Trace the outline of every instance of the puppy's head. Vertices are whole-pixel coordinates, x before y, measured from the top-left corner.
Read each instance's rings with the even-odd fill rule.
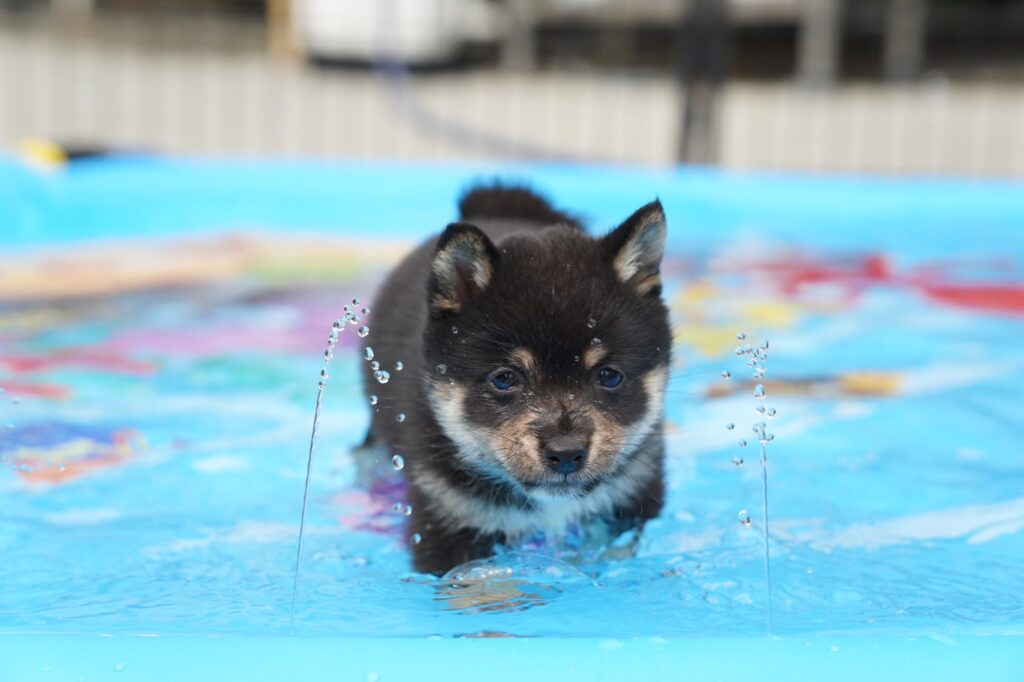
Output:
[[[661,299],[660,264],[664,249],[666,226],[661,204],[656,201],[643,207],[605,237],[596,240],[570,226],[555,226],[517,234],[495,244],[476,226],[460,222],[447,227],[432,256],[428,301],[430,315],[426,331],[427,389],[433,411],[446,434],[457,446],[461,465],[483,475],[515,485],[531,496],[584,496],[623,470],[642,441],[659,427],[671,342],[667,311]]]

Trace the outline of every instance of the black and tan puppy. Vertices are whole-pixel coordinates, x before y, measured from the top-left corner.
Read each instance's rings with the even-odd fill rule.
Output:
[[[637,525],[660,513],[663,490],[663,398],[670,358],[671,334],[658,274],[667,232],[660,202],[644,205],[610,234],[596,239],[587,235],[575,219],[552,208],[541,198],[526,189],[495,186],[471,190],[460,203],[461,219],[413,252],[392,272],[376,298],[370,340],[378,358],[386,364],[401,360],[406,367],[383,386],[368,372],[366,392],[379,396],[367,444],[404,455],[413,513],[408,533],[420,535],[413,548],[416,569],[439,574],[462,562],[490,555],[493,546],[540,530],[557,535],[573,522],[599,516],[620,527]]]

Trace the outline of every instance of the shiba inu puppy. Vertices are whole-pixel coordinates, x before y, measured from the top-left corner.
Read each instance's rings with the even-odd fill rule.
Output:
[[[557,535],[572,523],[598,517],[622,528],[634,527],[659,514],[663,495],[663,400],[670,358],[671,332],[659,274],[666,236],[665,216],[658,200],[641,207],[605,237],[591,238],[574,218],[551,207],[545,200],[525,188],[496,185],[474,188],[460,201],[460,220],[423,244],[391,272],[378,294],[373,311],[372,342],[377,358],[405,364],[383,385],[367,370],[366,391],[377,396],[367,444],[403,455],[413,511],[408,529],[416,570],[440,574],[465,561],[490,555],[494,546],[540,531]]]

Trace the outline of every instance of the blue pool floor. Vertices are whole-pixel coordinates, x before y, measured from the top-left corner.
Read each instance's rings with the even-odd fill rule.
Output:
[[[1015,342],[1024,330],[1024,192],[1016,184],[732,175],[709,171],[513,166],[496,167],[207,161],[117,157],[43,170],[0,159],[0,591],[0,680],[191,679],[481,679],[621,679],[641,672],[653,679],[1024,679],[1024,459],[1019,432],[1024,354]],[[327,331],[352,295],[369,302],[382,274],[415,243],[453,218],[455,198],[475,177],[497,175],[527,180],[600,231],[657,195],[666,207],[670,237],[664,272],[676,343],[667,403],[668,502],[629,558],[612,558],[556,543],[513,550],[490,563],[505,572],[487,580],[446,582],[412,572],[400,537],[405,515],[391,511],[400,490],[384,479],[371,489],[358,479],[351,452],[364,435],[369,413],[357,380],[364,340],[343,332],[325,397],[294,611],[291,585],[313,400]],[[772,628],[766,634],[760,468],[750,429],[758,406],[776,408],[768,459],[772,524]],[[766,401],[755,401],[750,370],[734,352],[740,330],[753,342],[770,339]]]

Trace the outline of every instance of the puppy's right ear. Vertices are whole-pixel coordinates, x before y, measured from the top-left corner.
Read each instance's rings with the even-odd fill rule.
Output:
[[[498,261],[498,251],[488,237],[477,226],[464,222],[449,224],[438,241],[431,260],[431,274],[429,288],[429,306],[432,314],[458,313],[468,300],[481,292],[489,285]]]

